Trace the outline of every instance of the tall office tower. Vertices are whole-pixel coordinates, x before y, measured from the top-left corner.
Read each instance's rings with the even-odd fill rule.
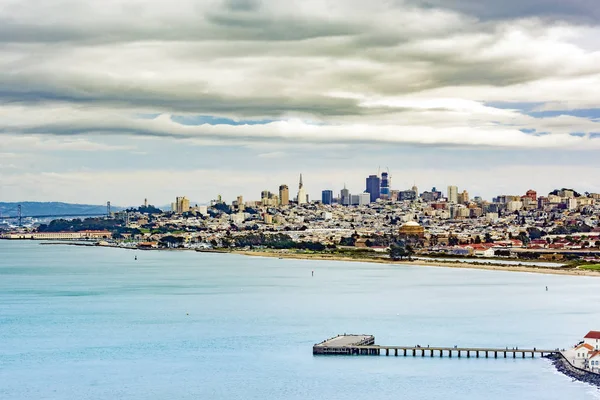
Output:
[[[269,204],[269,200],[272,196],[272,195],[269,190],[263,190],[261,193],[261,202],[263,206],[267,206],[271,204]]]
[[[447,196],[448,202],[456,204],[457,202],[458,204],[458,187],[456,186],[448,186],[447,191]]]
[[[289,189],[287,185],[284,184],[279,186],[279,197],[280,205],[289,205]]]
[[[349,191],[346,187],[346,185],[343,186],[345,187],[341,190],[340,195],[340,200],[341,204],[347,206],[351,204],[351,196]]]
[[[307,202],[307,195],[303,185],[302,176],[300,173],[299,186],[297,198],[297,202],[299,205],[308,203]]]
[[[370,196],[371,202],[375,202],[379,197],[380,199],[380,178],[376,175],[370,175],[366,180],[366,192],[370,194]]]
[[[387,172],[383,172],[381,175],[380,188],[380,198],[385,200],[389,200],[390,198],[390,184],[391,176],[390,178]]]
[[[182,197],[177,197],[176,200],[175,204],[176,208],[176,213],[181,214],[188,212],[189,212],[190,208],[190,204],[189,199],[188,199],[184,196]]]
[[[470,200],[469,194],[466,190],[462,190],[464,191],[458,196],[459,198],[459,203],[464,204],[468,204]]]
[[[331,205],[333,202],[333,191],[331,190],[323,190],[322,193],[322,203],[326,205]]]

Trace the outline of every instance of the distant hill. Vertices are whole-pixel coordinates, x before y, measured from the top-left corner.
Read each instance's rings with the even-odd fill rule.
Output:
[[[0,202],[0,214],[3,216],[16,216],[18,213],[18,205],[21,204],[22,208],[22,215],[25,216],[50,215],[69,215],[73,216],[77,215],[98,214],[106,214],[106,205],[71,204],[70,203],[54,202]],[[123,208],[111,206],[111,211],[118,211]]]

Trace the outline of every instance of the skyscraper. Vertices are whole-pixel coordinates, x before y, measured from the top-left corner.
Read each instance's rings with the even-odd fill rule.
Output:
[[[340,195],[340,201],[342,205],[346,205],[347,206],[351,204],[351,196],[349,191],[346,187],[346,185],[343,186],[345,187],[341,190]]]
[[[458,187],[456,186],[448,186],[447,193],[448,202],[453,203],[458,203]]]
[[[380,199],[380,178],[376,175],[370,175],[366,180],[366,190],[370,195],[371,202],[375,202],[379,197]]]
[[[289,205],[289,189],[287,185],[283,184],[279,186],[279,195],[280,205]]]
[[[303,185],[302,176],[302,174],[300,174],[299,182],[299,186],[297,198],[297,202],[299,205],[307,203],[307,195]]]
[[[390,198],[390,178],[387,172],[383,172],[381,175],[380,188],[380,198],[385,200],[389,200]]]
[[[464,191],[458,196],[459,200],[459,203],[464,204],[468,204],[470,200],[470,198],[469,194],[466,190],[462,190]]]
[[[323,190],[322,193],[322,203],[328,205],[332,204],[333,202],[333,191],[331,190]]]
[[[181,214],[184,213],[189,212],[190,208],[190,204],[189,199],[188,199],[184,196],[182,197],[177,197],[176,199],[175,206],[175,210],[177,214]]]

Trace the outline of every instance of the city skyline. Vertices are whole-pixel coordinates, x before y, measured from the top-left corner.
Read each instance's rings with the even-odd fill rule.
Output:
[[[522,192],[534,184],[540,192],[566,186],[599,193],[600,108],[596,88],[600,86],[600,15],[595,1],[561,2],[554,0],[528,2],[484,0],[477,2],[446,0],[287,2],[285,8],[276,0],[217,0],[213,3],[183,0],[174,8],[156,0],[101,3],[84,0],[68,0],[31,6],[24,2],[7,2],[0,17],[7,34],[0,34],[0,73],[0,200],[136,203],[145,196],[167,204],[176,193],[186,193],[192,199],[210,199],[219,193],[230,199],[287,183],[295,197],[297,173],[304,172],[307,191],[314,200],[323,189],[346,181],[349,188],[361,187],[363,176],[378,167],[390,169],[394,188],[458,186],[468,188],[471,194],[489,198],[499,193]]]
[[[261,191],[260,200],[250,197],[238,195],[235,200],[229,201],[220,194],[209,201],[192,203],[184,196],[189,207],[195,205],[208,205],[222,202],[226,204],[230,203],[236,206],[243,206],[249,203],[259,203],[263,206],[286,206],[291,202],[299,205],[317,202],[327,205],[336,204],[347,206],[354,205],[363,205],[374,203],[379,200],[396,202],[420,200],[426,202],[432,202],[432,194],[436,200],[454,204],[467,204],[471,202],[504,203],[511,201],[505,199],[510,198],[520,199],[527,198],[536,203],[537,199],[558,190],[565,190],[579,193],[583,196],[594,192],[580,191],[571,187],[557,187],[547,192],[538,192],[531,188],[521,193],[498,193],[489,199],[478,195],[471,196],[466,188],[460,188],[454,185],[449,185],[445,191],[435,186],[419,190],[415,183],[411,188],[396,188],[388,186],[392,178],[390,171],[380,172],[380,177],[385,177],[384,180],[373,174],[366,177],[365,190],[350,191],[346,184],[338,191],[328,188],[322,189],[320,195],[310,199],[310,194],[304,191],[304,185],[301,173],[300,175],[298,197],[289,199],[289,188],[287,184],[279,184],[279,195],[267,189]],[[177,197],[175,202],[171,204],[171,209],[175,211],[181,209],[180,202],[181,197]],[[307,197],[305,201],[298,201],[301,193]],[[388,193],[384,193],[384,188],[388,188]],[[148,199],[143,199],[146,207]]]
[[[110,201],[113,205],[126,207],[139,205],[146,201],[155,206],[170,207],[175,197],[179,197],[180,194],[187,198],[191,205],[198,204],[207,204],[221,196],[224,202],[231,203],[240,197],[247,201],[260,201],[263,192],[269,191],[280,199],[283,188],[286,201],[297,201],[297,184],[284,182],[277,183],[272,177],[264,180],[258,179],[252,187],[242,191],[237,191],[233,186],[228,190],[219,192],[214,188],[208,187],[202,192],[207,195],[203,197],[192,194],[198,192],[193,184],[181,185],[182,189],[171,191],[161,190],[158,196],[147,196],[143,193],[134,195],[133,200],[128,202],[102,198],[79,202],[66,199],[17,199],[11,200],[9,195],[0,201],[14,202],[31,201],[58,201],[83,204],[100,204]],[[477,182],[466,186],[450,184],[446,185],[442,184],[425,185],[406,178],[399,183],[405,186],[397,186],[398,179],[394,179],[394,173],[389,171],[389,179],[392,183],[390,187],[391,191],[408,191],[413,190],[415,183],[420,193],[431,190],[435,188],[442,193],[442,197],[447,198],[449,187],[457,187],[457,199],[466,191],[470,199],[477,197],[490,202],[497,196],[506,195],[524,196],[528,190],[533,190],[542,195],[546,194],[556,189],[569,188],[581,193],[599,193],[600,189],[581,188],[570,184],[556,185],[549,184],[541,185],[536,181],[530,184],[516,185],[503,185],[493,186],[483,195],[472,188],[478,187]],[[310,187],[305,192],[310,202],[321,200],[323,190],[331,190],[333,199],[339,198],[343,189],[347,189],[350,196],[368,192],[364,181],[369,177],[376,175],[377,171],[369,173],[367,169],[364,176],[356,176],[347,180],[353,184],[343,182],[327,186],[319,187],[318,183],[311,183],[310,176],[307,184],[306,174],[303,174],[303,188]],[[379,171],[378,180],[381,185],[381,171]],[[317,174],[316,177],[321,178],[318,182],[323,181],[323,176]]]

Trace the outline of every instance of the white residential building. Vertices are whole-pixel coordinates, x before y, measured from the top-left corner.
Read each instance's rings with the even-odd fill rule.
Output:
[[[584,338],[584,343],[589,344],[593,349],[597,351],[600,350],[600,331],[590,331]]]

